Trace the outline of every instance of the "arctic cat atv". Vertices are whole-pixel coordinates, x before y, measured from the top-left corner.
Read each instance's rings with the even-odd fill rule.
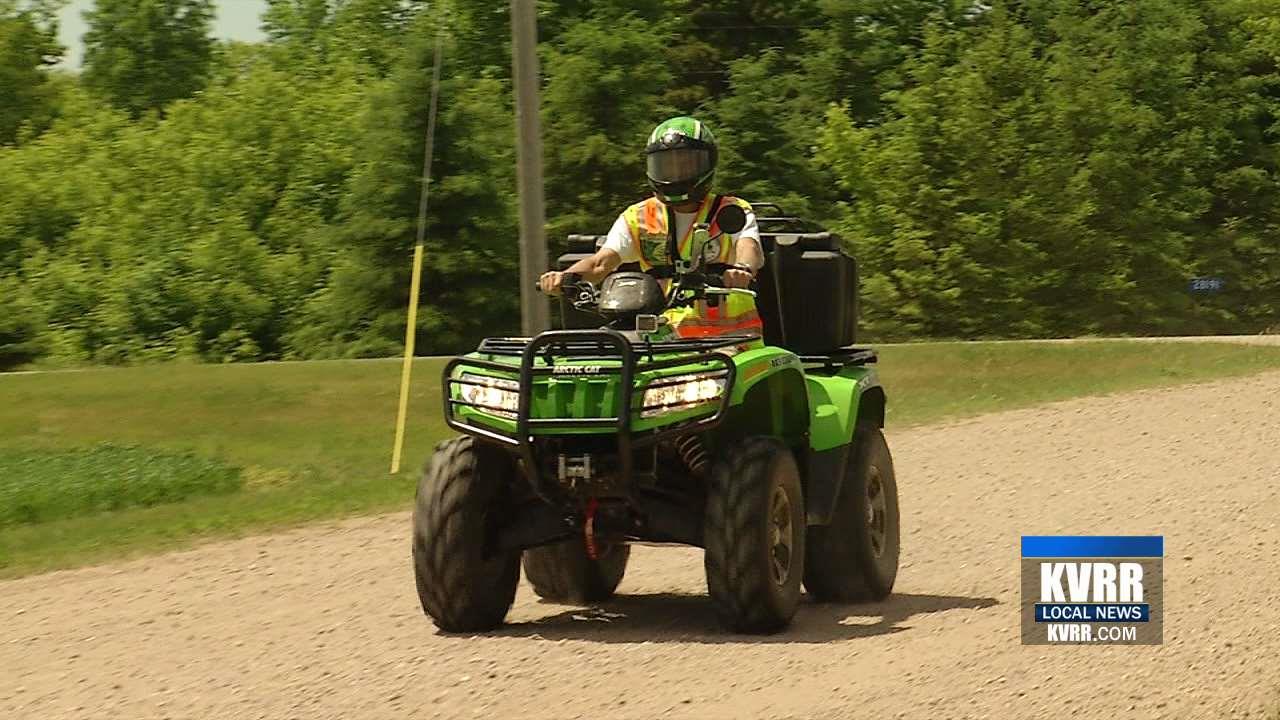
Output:
[[[796,612],[802,585],[819,601],[857,602],[881,599],[891,592],[900,553],[898,497],[890,454],[882,433],[886,398],[873,368],[875,352],[851,347],[856,321],[856,267],[830,233],[816,232],[796,217],[760,217],[767,266],[756,280],[765,336],[673,337],[662,313],[672,308],[745,290],[718,288],[717,268],[699,261],[679,262],[666,291],[655,277],[639,272],[615,272],[598,289],[573,277],[565,278],[563,303],[567,325],[596,324],[596,328],[555,330],[530,338],[487,338],[475,352],[448,362],[443,374],[444,417],[462,435],[438,446],[419,483],[413,519],[413,559],[420,604],[440,629],[457,633],[499,627],[513,602],[521,567],[538,595],[553,602],[588,603],[609,599],[624,575],[632,542],[677,543],[704,548],[708,591],[720,621],[732,631],[766,633],[784,629]],[[742,227],[742,210],[730,205],[718,215],[717,227],[733,233]],[[709,226],[696,226],[691,257],[700,259]]]

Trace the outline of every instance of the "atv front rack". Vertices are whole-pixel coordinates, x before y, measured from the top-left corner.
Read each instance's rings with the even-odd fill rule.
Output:
[[[551,335],[561,339],[539,344],[543,351],[542,355],[551,363],[555,357],[618,359],[616,336],[621,339],[634,354],[653,356],[660,354],[709,352],[759,340],[757,336],[742,335],[632,343],[618,332],[605,330],[586,331],[556,331],[545,333],[532,340],[528,338],[491,338],[483,340],[476,351],[481,354],[523,357],[532,343]],[[607,339],[600,338],[607,333]]]
[[[515,431],[511,435],[477,422],[458,419],[455,410],[464,406],[491,413],[498,409],[455,398],[454,387],[467,382],[452,376],[459,366],[509,373],[517,369],[510,363],[462,357],[453,359],[444,367],[442,389],[445,422],[452,429],[499,443],[514,450],[523,461],[536,492],[549,501],[557,495],[554,484],[544,479],[533,442],[536,430],[546,428],[562,430],[611,428],[615,431],[621,478],[629,484],[634,470],[633,451],[653,445],[671,436],[709,429],[721,423],[728,411],[737,368],[728,354],[716,351],[757,339],[744,336],[729,336],[711,339],[648,343],[634,343],[616,330],[553,330],[532,338],[505,338],[484,340],[476,352],[483,354],[520,357],[518,384],[518,406],[514,416]],[[719,366],[698,371],[725,380],[725,389],[711,414],[667,427],[636,433],[632,428],[632,412],[654,409],[636,406],[635,396],[664,382],[660,378],[646,387],[635,388],[636,373],[665,370],[693,364],[706,364]],[[537,377],[557,375],[557,359],[618,361],[617,365],[591,366],[590,377],[617,376],[616,416],[569,418],[532,418],[533,383]],[[678,353],[675,357],[657,360],[654,355]]]

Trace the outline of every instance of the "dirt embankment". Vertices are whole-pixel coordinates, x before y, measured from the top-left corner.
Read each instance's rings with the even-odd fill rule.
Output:
[[[791,631],[768,639],[726,635],[714,628],[697,550],[637,548],[619,600],[588,610],[541,604],[522,586],[508,629],[478,638],[439,636],[417,607],[408,559],[408,517],[402,514],[206,546],[190,552],[0,583],[0,718],[345,718],[442,717],[535,718],[771,717],[1038,718],[1064,713],[1075,718],[1220,718],[1261,716],[1280,684],[1280,372],[1253,378],[1077,401],[889,434],[898,467],[905,529],[903,567],[895,596],[872,606],[803,606]],[[1165,645],[1158,647],[1022,647],[1018,637],[1018,536],[1051,533],[1164,534],[1167,548]]]

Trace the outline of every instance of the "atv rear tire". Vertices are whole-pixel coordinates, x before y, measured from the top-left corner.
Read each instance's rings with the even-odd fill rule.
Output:
[[[626,570],[631,547],[621,543],[612,544],[597,561],[588,558],[583,540],[576,538],[554,544],[524,551],[523,565],[525,574],[537,595],[551,602],[581,604],[602,601],[612,597]]]
[[[445,632],[475,632],[500,627],[513,601],[519,577],[519,552],[500,552],[492,549],[486,531],[489,515],[502,497],[508,475],[516,469],[505,452],[464,436],[440,444],[427,466],[418,485],[414,514],[412,551],[418,596],[424,611]]]
[[[771,633],[783,629],[792,619],[799,603],[801,581],[804,572],[805,512],[798,468],[791,452],[782,442],[770,437],[750,437],[730,445],[713,464],[710,474],[705,526],[705,565],[709,594],[721,623],[732,631],[748,633]]]
[[[865,602],[881,600],[891,593],[897,574],[900,549],[899,505],[892,459],[882,432],[876,425],[865,424],[857,427],[854,445],[830,525],[809,528],[804,584],[815,600],[831,602]]]

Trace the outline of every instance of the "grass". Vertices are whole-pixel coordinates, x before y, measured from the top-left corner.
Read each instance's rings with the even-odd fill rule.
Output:
[[[1121,340],[1103,340],[1074,343],[923,343],[883,347],[879,367],[889,400],[888,425],[902,427],[1030,406],[1077,397],[1196,382],[1280,368],[1280,347],[1205,343],[1138,343]]]
[[[0,450],[0,529],[23,524],[34,524],[137,507],[147,507],[184,501],[196,496],[227,494],[241,490],[243,483],[240,469],[214,458],[201,457],[191,453],[158,452],[150,449],[102,444],[88,449],[22,451]]]
[[[59,519],[0,527],[0,576],[13,576],[187,545],[201,538],[233,536],[315,521],[405,508],[412,497],[415,475],[434,444],[448,433],[440,418],[439,359],[417,360],[403,472],[393,477],[387,474],[400,365],[393,361],[365,361],[202,366],[172,365],[0,377],[0,456],[43,467],[29,477],[2,481],[39,486],[112,477],[184,461],[195,467],[238,468],[242,490],[226,494],[188,491],[181,501],[105,511],[78,517],[55,514]],[[1280,367],[1280,348],[1213,344],[1141,344],[1122,341],[1101,341],[1076,344],[925,344],[885,347],[879,368],[889,396],[889,426],[902,427],[1086,395],[1241,375]],[[101,458],[103,467],[89,471],[81,462],[102,442],[154,456],[154,461],[132,454]]]

